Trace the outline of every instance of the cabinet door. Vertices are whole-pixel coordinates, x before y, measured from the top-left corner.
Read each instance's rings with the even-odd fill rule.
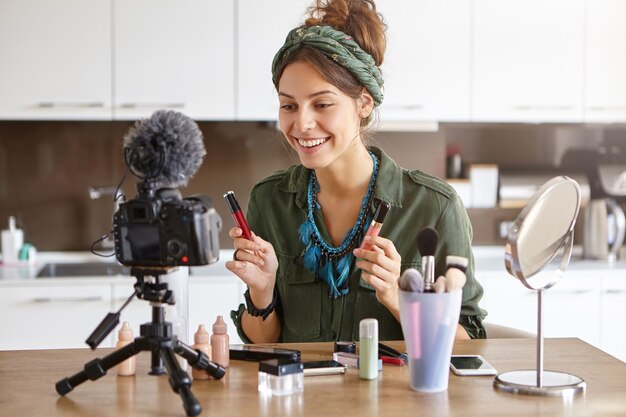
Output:
[[[35,119],[50,120],[57,119],[111,119],[110,83],[111,54],[110,40],[111,34],[110,23],[111,9],[109,0],[81,1],[77,0],[40,1],[36,0],[2,0],[0,7],[0,119]]]
[[[588,0],[586,14],[586,32],[585,89],[585,120],[593,122],[622,122],[626,120],[626,57],[626,24],[626,2],[622,0]]]
[[[625,362],[626,362],[626,326],[623,321],[626,316],[626,271],[617,269],[612,271],[607,271],[603,277],[602,296],[600,334],[601,341],[600,346],[601,349]]]
[[[489,272],[477,272],[476,276],[483,287],[484,293],[479,305],[488,312],[487,321],[491,323],[507,326],[533,333],[537,333],[537,301],[536,292],[529,290],[520,282],[505,271],[491,271]]]
[[[543,311],[544,323],[544,336],[549,337],[577,337],[595,346],[600,348],[600,332],[599,328],[600,318],[600,308],[601,304],[600,291],[602,279],[602,274],[598,272],[571,269],[565,271],[563,278],[554,286],[544,292]]]
[[[289,31],[303,23],[307,7],[313,3],[309,0],[239,0],[237,18],[237,108],[236,117],[240,120],[278,120],[278,98],[272,82],[271,67],[273,57],[283,44]]]
[[[475,0],[473,29],[474,39],[473,62],[473,102],[472,117],[474,121],[500,121],[575,122],[583,120],[583,116],[584,0]]]
[[[240,303],[244,302],[243,295],[245,291],[245,286],[240,279],[233,275],[226,275],[228,276],[190,277],[189,294],[189,322],[190,342],[193,343],[193,335],[200,324],[204,324],[208,332],[212,332],[212,325],[215,321],[218,315],[222,315],[227,326],[228,333],[231,344],[237,344],[242,342],[230,317],[231,310],[236,310]]]
[[[29,285],[2,286],[3,301],[0,306],[0,349],[50,349],[87,348],[85,341],[110,310],[110,285],[73,282]],[[106,339],[101,346],[110,346]]]
[[[234,118],[234,1],[203,0],[127,0],[115,1],[114,14],[114,119],[133,119],[149,116],[153,111],[164,108],[177,110],[195,119],[211,120],[230,119]]]
[[[381,0],[376,3],[387,24],[387,50],[382,68],[385,85],[385,98],[381,107],[381,121],[429,120],[448,121],[469,121],[470,107],[471,2],[463,0],[427,0],[405,1]]]

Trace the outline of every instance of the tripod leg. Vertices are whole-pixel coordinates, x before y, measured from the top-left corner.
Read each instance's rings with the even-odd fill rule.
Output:
[[[225,369],[220,365],[214,362],[210,361],[209,357],[203,352],[199,350],[195,350],[178,340],[177,340],[174,346],[174,351],[178,354],[185,358],[190,365],[195,368],[204,370],[211,376],[216,379],[221,379],[225,374]]]
[[[114,352],[102,358],[95,359],[85,364],[83,370],[68,378],[65,378],[57,382],[55,386],[58,393],[63,396],[73,390],[75,387],[88,380],[96,380],[105,375],[108,370],[125,360],[137,354],[141,349],[135,341]]]
[[[183,406],[187,415],[191,417],[199,415],[201,413],[202,409],[199,403],[191,391],[191,380],[188,374],[180,368],[172,350],[168,348],[161,348],[161,355],[169,376],[168,380],[174,392],[178,393],[183,401]]]

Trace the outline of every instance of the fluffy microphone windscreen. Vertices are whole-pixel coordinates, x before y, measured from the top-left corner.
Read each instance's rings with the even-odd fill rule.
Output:
[[[426,227],[419,232],[417,236],[417,242],[418,248],[422,256],[434,256],[436,252],[439,237],[437,232],[434,228]]]
[[[203,136],[197,124],[190,118],[178,112],[169,110],[160,110],[153,113],[149,119],[137,121],[124,137],[123,146],[127,163],[134,174],[141,178],[148,179],[163,186],[175,188],[187,185],[189,178],[193,176],[199,168],[206,153],[203,141]]]

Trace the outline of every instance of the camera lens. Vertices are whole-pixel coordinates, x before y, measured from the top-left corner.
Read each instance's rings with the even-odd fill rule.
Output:
[[[168,241],[167,246],[168,254],[173,257],[177,258],[181,256],[183,253],[183,245],[181,241],[177,239],[172,239]]]

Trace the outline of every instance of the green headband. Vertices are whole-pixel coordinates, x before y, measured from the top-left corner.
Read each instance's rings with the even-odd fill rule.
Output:
[[[382,103],[383,97],[382,87],[384,82],[380,70],[376,65],[371,55],[366,52],[348,35],[329,26],[305,26],[294,29],[288,34],[284,44],[276,54],[272,64],[272,73],[274,84],[277,84],[277,71],[283,61],[291,54],[304,45],[309,46],[321,52],[326,56],[345,68],[356,77],[358,81],[364,85],[372,96],[376,107]]]

